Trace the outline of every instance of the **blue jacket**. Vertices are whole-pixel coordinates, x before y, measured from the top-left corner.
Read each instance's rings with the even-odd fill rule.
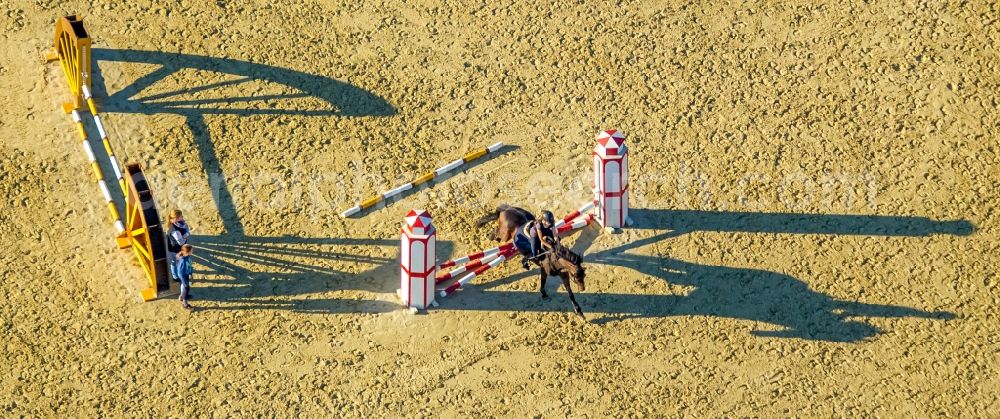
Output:
[[[186,256],[178,257],[177,266],[177,274],[180,279],[191,281],[193,274],[193,265],[191,260],[191,256]]]

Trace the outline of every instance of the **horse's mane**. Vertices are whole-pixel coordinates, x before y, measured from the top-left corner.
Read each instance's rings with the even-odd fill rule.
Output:
[[[558,257],[567,261],[572,264],[579,267],[582,263],[582,257],[568,248],[564,246],[557,242],[555,242],[553,246],[553,253]]]

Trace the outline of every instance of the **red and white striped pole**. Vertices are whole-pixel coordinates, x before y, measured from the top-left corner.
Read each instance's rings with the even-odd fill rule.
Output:
[[[401,231],[401,254],[400,258],[401,286],[398,294],[406,306],[421,309],[425,309],[434,303],[436,264],[436,232],[430,214],[423,210],[411,210],[406,216]]]
[[[511,242],[475,253],[441,263],[438,267],[440,269],[446,268],[469,262],[471,260],[481,259],[486,257],[493,256],[507,250],[514,248],[514,244]]]
[[[571,223],[561,226],[556,229],[556,234],[561,234],[569,232],[586,226],[590,224],[595,218],[590,214],[586,215],[578,218]]]
[[[497,258],[500,254],[495,254],[490,256],[486,256],[480,259],[477,259],[456,268],[436,278],[436,283],[440,284],[456,277],[470,270],[474,270],[488,263]]]
[[[439,292],[440,297],[445,297],[449,295],[466,284],[474,278],[491,268],[495,267],[504,262],[507,258],[516,254],[516,249],[511,248],[500,253],[500,255],[486,264],[478,267],[472,272],[463,277],[459,280]]]
[[[559,221],[555,223],[554,228],[558,229],[571,222],[594,208],[596,204],[596,201],[592,200],[585,204],[578,209],[573,212],[569,214]]]
[[[603,227],[612,228],[621,228],[631,223],[628,216],[628,150],[625,144],[625,134],[617,130],[605,130],[598,133],[596,137],[597,143],[593,152],[594,174],[594,191],[597,204],[597,220]]]

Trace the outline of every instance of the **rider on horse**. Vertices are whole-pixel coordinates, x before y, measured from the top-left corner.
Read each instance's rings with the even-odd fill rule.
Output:
[[[548,298],[544,286],[547,278],[551,276],[559,276],[576,313],[584,315],[575,298],[569,281],[575,282],[581,292],[585,289],[584,280],[586,275],[581,256],[560,245],[555,234],[555,221],[551,212],[543,211],[538,218],[525,209],[501,203],[496,210],[485,214],[475,223],[479,228],[496,221],[496,228],[488,237],[500,243],[512,243],[524,257],[523,266],[529,270],[529,262],[533,261],[541,267],[539,287],[543,299]]]
[[[554,240],[554,236],[553,225],[555,224],[553,214],[549,211],[545,209],[537,220],[531,220],[521,228],[517,232],[514,238],[514,244],[523,256],[522,265],[526,270],[530,268],[529,262],[537,259],[540,255],[542,248],[542,243],[544,236]]]

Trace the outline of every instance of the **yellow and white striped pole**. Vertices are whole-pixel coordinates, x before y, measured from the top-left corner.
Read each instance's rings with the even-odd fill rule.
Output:
[[[107,206],[112,218],[117,233],[121,234],[125,229],[116,206],[112,198],[103,176],[102,172],[96,160],[96,157],[88,141],[86,132],[80,115],[78,111],[74,109],[71,113],[74,122],[81,137],[83,147],[98,183],[98,185],[107,203]]]
[[[359,204],[344,211],[340,215],[345,218],[355,214],[391,197],[418,186],[455,169],[462,165],[482,157],[488,154],[496,151],[503,147],[502,141],[489,146],[489,147],[473,152],[467,154],[461,158],[451,162],[439,168],[421,175],[414,180],[401,186],[389,190],[365,200]]]
[[[126,188],[122,172],[119,166],[108,137],[107,132],[98,113],[98,111],[89,88],[83,83],[82,88],[83,95],[87,103],[94,120],[97,129],[100,135],[105,149],[109,157],[110,163],[116,178],[120,185],[121,191],[125,194]]]

